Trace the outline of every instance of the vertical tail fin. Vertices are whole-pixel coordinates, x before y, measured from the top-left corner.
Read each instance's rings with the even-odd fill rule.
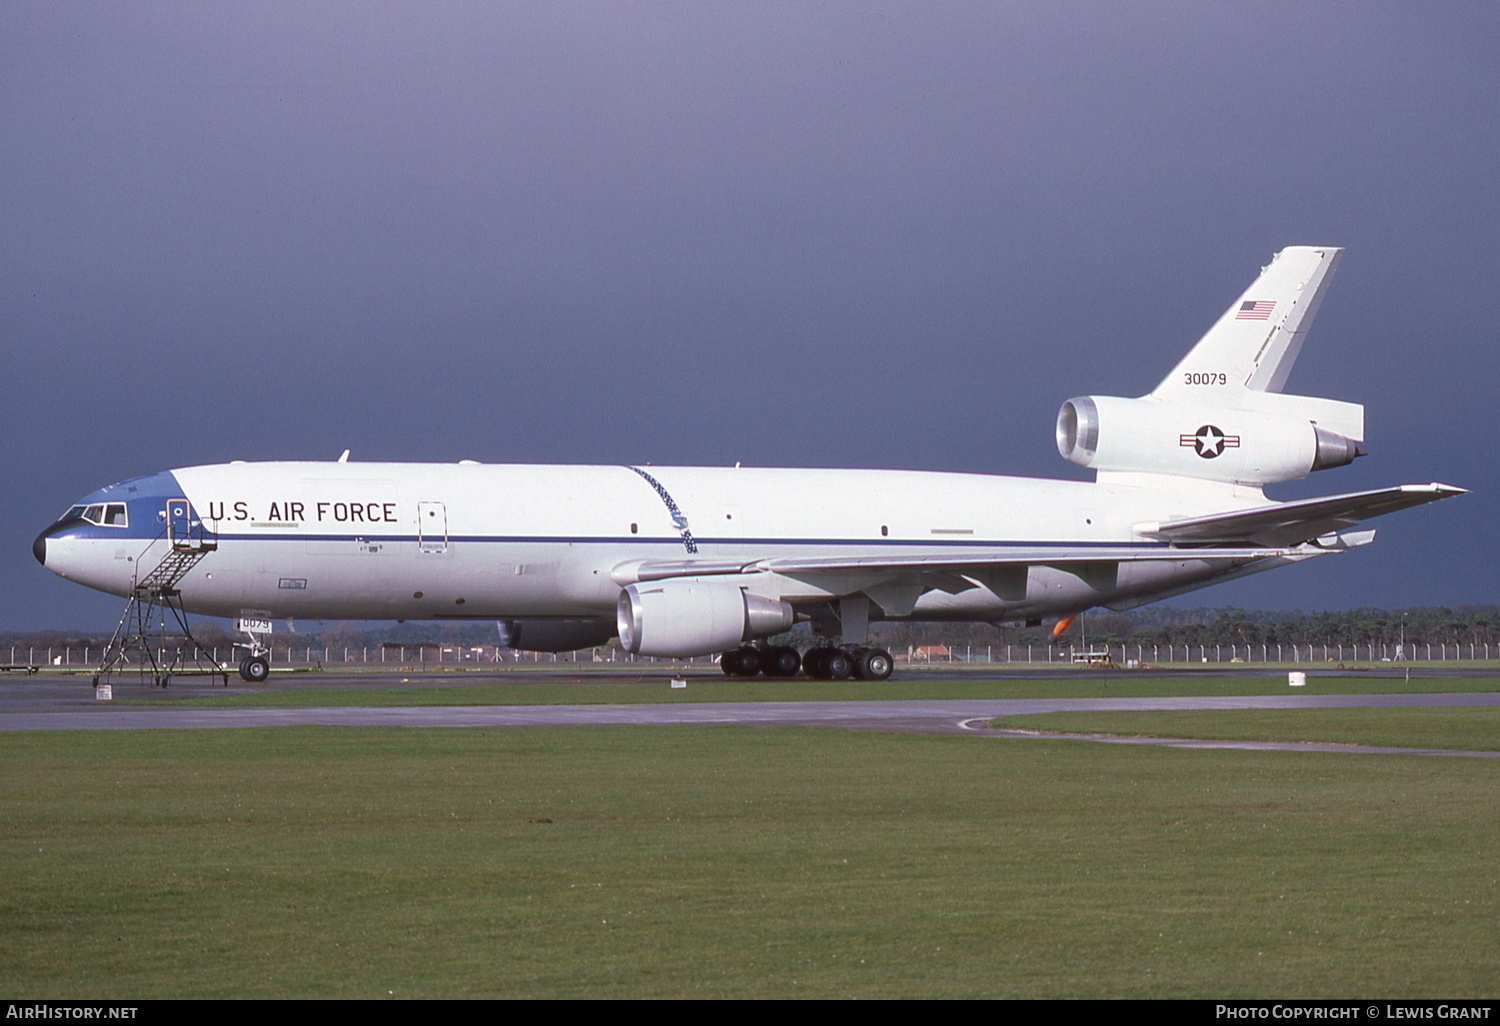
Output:
[[[1154,390],[1151,397],[1164,400],[1222,400],[1243,392],[1281,393],[1343,250],[1339,248],[1295,246],[1279,251],[1257,279]]]

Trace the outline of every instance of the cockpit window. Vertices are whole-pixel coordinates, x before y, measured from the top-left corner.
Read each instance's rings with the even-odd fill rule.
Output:
[[[63,519],[80,518],[92,524],[103,526],[124,527],[128,526],[127,506],[124,502],[72,507]]]

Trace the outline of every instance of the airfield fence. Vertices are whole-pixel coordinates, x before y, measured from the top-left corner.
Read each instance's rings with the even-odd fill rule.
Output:
[[[1119,666],[1261,663],[1265,664],[1481,661],[1500,659],[1500,643],[1471,643],[1342,645],[1204,644],[1186,646],[1129,644],[1087,646],[1019,644],[980,646],[923,646],[895,654],[896,661],[913,665],[946,664],[1066,664],[1107,661]],[[561,653],[522,652],[486,646],[427,645],[423,644],[345,647],[310,644],[276,644],[270,649],[273,666],[290,668],[379,666],[427,668],[586,663],[621,664],[715,665],[717,656],[676,659],[636,656],[612,647]],[[52,646],[9,646],[9,665],[84,670],[96,667],[104,649],[100,644]],[[216,661],[231,664],[240,657],[236,650],[223,646],[207,649]],[[171,645],[160,649],[159,659],[166,663],[175,650]]]

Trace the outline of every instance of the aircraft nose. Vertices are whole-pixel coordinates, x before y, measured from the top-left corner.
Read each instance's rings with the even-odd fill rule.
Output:
[[[39,563],[45,567],[47,565],[48,539],[70,526],[80,522],[75,517],[72,521],[65,518],[52,524],[38,535],[35,539],[32,546],[33,554]]]

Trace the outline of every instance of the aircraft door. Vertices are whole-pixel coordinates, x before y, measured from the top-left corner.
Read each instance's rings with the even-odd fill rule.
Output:
[[[197,548],[204,544],[204,529],[202,523],[193,510],[189,501],[185,498],[174,498],[167,501],[165,507],[166,534],[169,544],[174,548]]]
[[[428,554],[444,554],[448,549],[448,533],[445,503],[438,501],[419,501],[417,505],[418,509],[418,531],[419,551]]]

